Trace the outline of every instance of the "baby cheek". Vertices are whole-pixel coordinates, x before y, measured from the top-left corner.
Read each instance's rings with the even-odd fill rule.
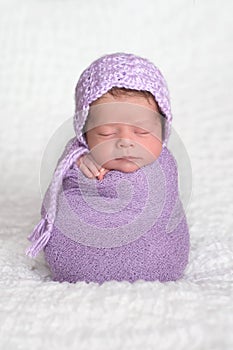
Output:
[[[150,137],[142,138],[140,140],[140,137],[137,141],[139,144],[147,148],[148,149],[149,149],[155,146],[155,142],[154,137],[153,139],[150,135]]]
[[[95,149],[95,153],[96,152],[102,148],[101,145],[101,140],[99,140],[98,136],[94,134],[91,132],[87,132],[86,137],[87,142],[89,149],[94,151]]]
[[[106,142],[101,142],[94,144],[91,150],[93,156],[98,163],[102,165],[106,162],[110,160],[114,159],[113,152],[113,145],[111,141],[104,141]]]
[[[161,153],[162,147],[162,143],[158,138],[151,136],[153,137],[151,137],[143,142],[141,142],[142,146],[144,147],[150,152],[157,156],[158,155]]]

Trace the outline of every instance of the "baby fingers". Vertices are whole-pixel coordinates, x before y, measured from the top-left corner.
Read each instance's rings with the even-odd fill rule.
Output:
[[[88,155],[80,157],[78,162],[76,163],[78,164],[80,169],[84,174],[86,176],[89,178],[93,178],[99,176],[100,174],[101,165],[100,167],[89,154]]]

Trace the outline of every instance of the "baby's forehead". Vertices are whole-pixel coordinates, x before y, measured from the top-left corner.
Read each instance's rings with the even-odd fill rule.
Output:
[[[127,103],[121,103],[106,103],[95,105],[90,107],[87,122],[88,120],[88,125],[93,127],[101,125],[112,124],[112,123],[117,124],[128,124],[140,126],[150,123],[157,122],[160,118],[160,114],[153,110],[139,105]]]

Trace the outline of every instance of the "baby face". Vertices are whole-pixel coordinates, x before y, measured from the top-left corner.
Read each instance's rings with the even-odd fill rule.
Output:
[[[113,97],[111,94],[107,93],[91,105],[88,119],[85,128],[87,144],[93,157],[98,164],[109,170],[113,169],[125,172],[132,172],[143,166],[152,162],[158,158],[162,150],[162,129],[159,111],[156,103],[152,98],[148,101],[145,97],[131,96],[127,96]]]

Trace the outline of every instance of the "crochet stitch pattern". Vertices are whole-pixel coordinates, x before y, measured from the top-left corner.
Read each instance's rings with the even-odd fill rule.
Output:
[[[41,212],[42,219],[28,238],[33,244],[25,253],[33,258],[43,249],[54,281],[67,281],[73,283],[81,281],[102,283],[111,280],[134,282],[139,279],[150,281],[156,280],[167,281],[181,278],[188,262],[189,248],[189,231],[184,211],[179,196],[177,166],[176,161],[166,146],[170,133],[172,117],[168,90],[166,82],[158,68],[147,59],[128,53],[112,53],[95,60],[81,75],[75,89],[75,113],[73,121],[76,136],[68,142],[55,170],[51,183],[44,197]],[[88,115],[90,104],[115,86],[151,92],[157,102],[166,122],[161,154],[155,161],[131,173],[126,173],[116,170],[109,171],[101,182],[85,178],[76,164],[77,158],[90,151],[82,131]],[[132,189],[131,197],[125,197],[125,192],[118,189],[118,184],[122,187],[125,182],[130,184]],[[143,218],[138,225],[129,226],[137,221],[141,214]],[[121,230],[114,236],[116,227]],[[83,221],[85,229],[81,229]],[[160,187],[160,193],[156,192]],[[110,238],[110,243],[106,243]]]

